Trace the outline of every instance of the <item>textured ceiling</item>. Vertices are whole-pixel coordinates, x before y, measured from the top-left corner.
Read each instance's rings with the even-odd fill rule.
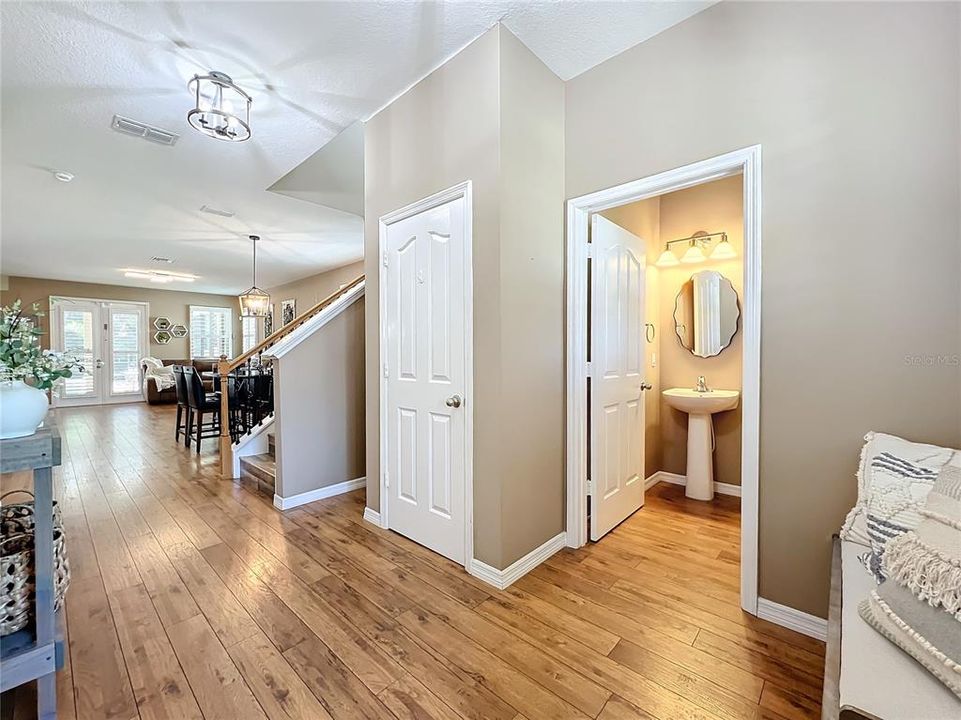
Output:
[[[351,2],[42,3],[5,1],[0,6],[2,57],[2,224],[0,228],[0,271],[6,274],[137,285],[117,271],[123,267],[168,269],[202,276],[188,289],[234,293],[249,285],[250,251],[247,233],[261,234],[259,285],[268,287],[360,259],[362,255],[362,218],[318,203],[356,210],[356,171],[326,173],[314,166],[309,171],[332,185],[319,193],[298,187],[305,174],[291,172],[350,124],[365,119],[500,19],[560,77],[567,79],[707,7],[711,2],[502,1],[468,2]],[[185,83],[193,74],[213,69],[228,73],[253,96],[251,141],[237,144],[214,141],[191,130],[184,121],[191,102]],[[175,147],[165,147],[112,132],[109,124],[115,112],[181,134]],[[202,204],[235,212],[233,219],[199,213]],[[50,170],[67,170],[77,176],[69,185],[54,181]],[[175,265],[156,266],[148,259],[156,254],[176,259]],[[328,155],[344,163],[342,147]]]

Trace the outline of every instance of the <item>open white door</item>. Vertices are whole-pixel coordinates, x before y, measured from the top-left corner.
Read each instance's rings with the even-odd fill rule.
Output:
[[[466,345],[467,294],[465,200],[463,196],[388,224],[383,219],[381,240],[384,251],[381,294],[384,390],[382,426],[384,445],[387,527],[461,564],[466,563],[466,515],[467,471],[466,458],[468,397]]]
[[[643,391],[648,388],[644,381],[644,344],[646,251],[644,240],[598,215],[593,215],[591,228],[592,268],[590,445],[591,510],[590,537],[596,541],[641,507],[644,501],[644,463],[645,427]]]

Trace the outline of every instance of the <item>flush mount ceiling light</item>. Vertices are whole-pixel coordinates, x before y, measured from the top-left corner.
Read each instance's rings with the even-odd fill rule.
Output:
[[[722,260],[734,258],[737,256],[725,232],[710,233],[699,231],[692,236],[670,241],[665,244],[665,249],[656,262],[656,266],[661,268],[676,266],[681,263],[688,264],[694,264],[704,262],[708,260]],[[679,260],[670,247],[677,243],[688,243],[688,248]],[[709,259],[704,253],[704,248],[710,245],[713,238],[721,238],[710,254]]]
[[[251,135],[249,120],[251,97],[232,82],[229,76],[221,72],[212,71],[206,75],[195,75],[188,83],[188,88],[194,96],[195,106],[188,114],[187,119],[191,127],[211,137],[225,141],[238,142],[247,140]]]
[[[54,178],[59,181],[64,183],[68,183],[72,181],[75,177],[73,173],[68,172],[64,171],[54,171],[53,174]]]
[[[270,300],[270,296],[264,291],[260,289],[256,286],[256,246],[260,238],[255,235],[250,235],[249,238],[253,244],[253,285],[247,290],[239,296],[241,311],[241,315],[245,317],[261,317],[267,315]]]
[[[119,271],[123,272],[125,277],[134,279],[147,280],[154,283],[163,284],[177,282],[194,282],[199,276],[187,273],[179,273],[155,270],[148,270],[132,268],[124,268]]]

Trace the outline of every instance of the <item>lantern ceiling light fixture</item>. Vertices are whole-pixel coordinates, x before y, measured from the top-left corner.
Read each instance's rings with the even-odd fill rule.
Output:
[[[251,135],[249,121],[251,97],[232,82],[231,77],[221,72],[211,71],[206,75],[195,75],[188,83],[188,88],[194,96],[195,106],[188,114],[187,119],[191,127],[213,138],[233,142],[240,142],[249,139]]]
[[[254,235],[250,235],[249,238],[253,244],[253,286],[239,296],[242,317],[262,317],[267,315],[269,306],[270,299],[270,295],[256,286],[256,246],[261,237]]]

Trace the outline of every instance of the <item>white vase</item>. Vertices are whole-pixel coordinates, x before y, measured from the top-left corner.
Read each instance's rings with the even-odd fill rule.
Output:
[[[49,404],[46,392],[28,385],[21,380],[15,380],[10,382],[0,382],[0,439],[18,438],[32,435],[44,419],[49,409]]]

